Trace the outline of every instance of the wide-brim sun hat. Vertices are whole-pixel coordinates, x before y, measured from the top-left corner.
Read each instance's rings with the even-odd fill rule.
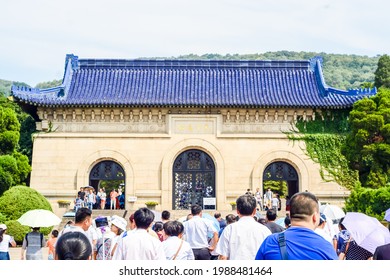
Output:
[[[4,224],[0,224],[0,229],[5,230],[7,229],[7,226]]]
[[[116,215],[113,215],[111,218],[111,224],[115,225],[115,226],[124,231],[126,230],[127,225],[127,221],[123,218]]]

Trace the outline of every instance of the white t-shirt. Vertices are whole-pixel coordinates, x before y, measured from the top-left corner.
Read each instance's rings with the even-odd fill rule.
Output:
[[[13,236],[12,238],[11,236],[7,234],[3,234],[3,239],[1,243],[0,241],[0,252],[9,252],[9,246],[10,242],[14,241],[13,240]]]
[[[118,245],[113,256],[113,260],[166,260],[164,249],[162,243],[159,239],[152,236],[144,229],[135,229],[131,231],[127,231],[125,236],[118,241]]]
[[[272,198],[271,202],[272,200],[272,206],[274,207],[278,207],[279,205],[279,200],[275,197],[273,198]]]
[[[196,249],[207,248],[209,247],[208,238],[208,234],[213,235],[215,231],[218,233],[217,229],[214,226],[212,221],[204,218],[202,218],[198,215],[197,215],[184,223],[184,230],[186,241],[190,244],[191,248]]]
[[[168,260],[172,260],[174,256],[178,250],[182,241],[183,241],[183,243],[175,259],[176,260],[195,260],[194,255],[191,247],[188,242],[185,241],[181,239],[176,236],[169,236],[166,240],[162,242],[167,261]]]
[[[230,260],[254,260],[258,250],[260,246],[264,240],[267,236],[271,235],[271,231],[266,227],[260,223],[256,222],[252,216],[243,216],[236,222],[226,226],[222,233],[217,245],[216,251],[218,254],[226,257]]]
[[[321,236],[326,240],[330,242],[332,245],[333,243],[333,239],[324,229],[320,228],[317,227],[314,231],[316,233]]]

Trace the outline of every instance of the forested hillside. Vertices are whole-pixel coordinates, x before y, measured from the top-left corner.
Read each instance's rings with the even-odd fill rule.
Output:
[[[308,60],[316,56],[319,56],[323,58],[323,71],[327,85],[337,88],[344,89],[361,87],[364,84],[374,82],[374,74],[380,56],[373,57],[354,55],[330,54],[323,53],[279,51],[277,52],[268,52],[261,54],[241,54],[227,55],[223,56],[218,54],[206,54],[201,56],[193,55],[188,55],[177,57],[183,59],[226,59],[265,60]]]
[[[326,83],[329,86],[342,89],[357,88],[374,82],[374,74],[380,56],[373,57],[354,55],[330,54],[323,53],[305,52],[277,51],[279,52],[268,52],[261,54],[232,54],[224,55],[214,54],[194,55],[192,54],[168,58],[171,59],[224,59],[234,60],[238,59],[251,60],[308,60],[316,56],[319,56],[323,58],[323,69]],[[8,81],[0,79],[0,93],[4,93],[7,97],[9,95],[12,83],[29,86],[23,83]],[[61,84],[61,80],[50,81],[42,82],[36,85],[32,85],[30,86],[42,88],[53,87]]]

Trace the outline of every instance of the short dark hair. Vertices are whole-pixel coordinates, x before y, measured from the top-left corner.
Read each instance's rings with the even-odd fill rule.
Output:
[[[307,218],[316,212],[319,212],[319,205],[318,200],[314,194],[304,191],[306,192],[300,192],[295,194],[291,197],[290,204],[290,216],[291,220],[297,219],[298,220],[307,220]]]
[[[59,231],[55,229],[54,230],[53,229],[51,233],[54,237],[58,237]]]
[[[344,218],[343,216],[339,221],[338,225],[339,225],[342,230],[346,230],[346,228],[343,224]]]
[[[277,216],[277,214],[275,210],[273,209],[268,209],[266,213],[266,217],[268,221],[272,221],[276,220]]]
[[[170,212],[166,210],[165,210],[163,211],[162,211],[161,215],[162,219],[167,220],[171,219],[170,218]]]
[[[229,224],[236,222],[236,216],[233,214],[228,214],[226,217],[226,223]]]
[[[165,234],[169,236],[177,236],[183,232],[184,231],[184,227],[182,223],[178,221],[167,221],[169,222],[165,223],[163,227],[164,229]]]
[[[253,196],[249,195],[241,195],[236,201],[237,210],[241,213],[239,214],[246,216],[251,215],[256,208],[257,204],[256,200]]]
[[[199,205],[196,204],[192,206],[191,209],[191,213],[192,215],[196,215],[200,214],[201,210],[202,212],[202,207]]]
[[[92,216],[92,211],[88,208],[83,207],[78,209],[75,215],[75,223],[79,223],[83,222],[88,218]]]
[[[87,236],[83,233],[78,231],[70,232],[62,234],[56,242],[55,252],[59,260],[88,260],[92,253],[92,246],[90,241]]]
[[[286,227],[290,227],[291,225],[291,221],[289,217],[287,215],[284,220],[284,223]]]
[[[156,222],[155,222],[152,228],[155,232],[159,232],[159,231],[163,230],[163,228],[164,224],[160,221]]]
[[[138,209],[134,214],[134,220],[137,228],[146,229],[151,225],[155,217],[153,212],[147,208],[145,207]]]
[[[218,219],[219,218],[221,217],[221,213],[219,212],[215,212],[214,214],[214,218]]]

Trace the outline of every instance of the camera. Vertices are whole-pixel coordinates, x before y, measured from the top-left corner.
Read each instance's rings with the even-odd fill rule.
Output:
[[[96,218],[95,221],[96,227],[99,228],[103,227],[108,226],[108,221],[107,217],[98,217],[100,218]]]

